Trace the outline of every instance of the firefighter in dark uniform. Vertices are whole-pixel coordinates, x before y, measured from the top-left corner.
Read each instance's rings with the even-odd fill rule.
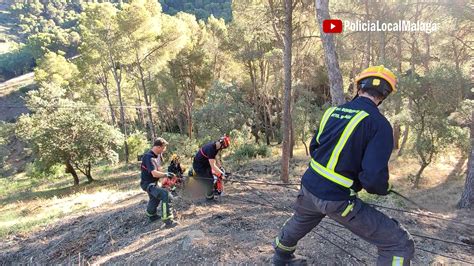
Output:
[[[297,242],[318,225],[324,217],[328,216],[363,239],[377,246],[378,250],[377,265],[409,265],[414,255],[414,242],[409,233],[396,221],[360,200],[356,193],[362,189],[372,194],[387,195],[390,191],[388,163],[393,146],[392,128],[387,120],[379,111],[377,106],[392,92],[396,91],[396,76],[382,65],[366,68],[356,79],[358,94],[352,101],[337,107],[329,108],[324,114],[319,127],[310,144],[311,160],[301,182],[302,186],[297,197],[293,216],[285,223],[273,243],[275,250],[272,262],[277,265],[290,265],[305,264],[305,258],[294,255]]]
[[[149,218],[151,222],[157,220],[161,217],[157,214],[157,207],[161,204],[161,208],[162,212],[161,219],[168,228],[177,224],[172,220],[174,219],[168,190],[161,187],[161,183],[165,182],[174,177],[174,174],[169,172],[163,172],[162,163],[162,154],[166,151],[168,143],[164,138],[157,138],[154,142],[153,147],[146,153],[142,156],[141,171],[141,180],[140,185],[143,190],[147,192],[149,199],[146,211],[146,214]]]
[[[220,150],[226,149],[230,144],[230,137],[226,134],[217,141],[213,141],[206,144],[198,150],[193,160],[193,168],[197,176],[201,182],[205,187],[205,195],[206,199],[210,201],[214,200],[214,182],[213,173],[219,178],[225,179],[225,173],[220,167],[216,159],[216,157]]]

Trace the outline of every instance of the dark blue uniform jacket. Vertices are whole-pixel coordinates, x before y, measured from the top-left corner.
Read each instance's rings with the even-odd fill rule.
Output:
[[[141,182],[140,184],[142,188],[146,188],[149,184],[157,182],[157,179],[153,177],[151,173],[153,170],[157,170],[154,165],[151,159],[155,159],[159,156],[156,154],[151,150],[150,150],[144,154],[142,158],[141,167]]]
[[[204,176],[208,176],[212,177],[211,171],[211,167],[209,161],[209,159],[215,159],[218,152],[216,148],[215,142],[210,142],[206,144],[205,144],[196,154],[193,161],[193,168],[199,175]]]
[[[379,111],[376,105],[369,99],[365,97],[359,97],[341,106],[332,114],[340,114],[329,118],[319,139],[319,143],[316,142],[317,131],[310,144],[310,151],[312,158],[322,165],[326,166],[333,150],[337,143],[345,127],[349,123],[348,115],[352,116],[356,114],[347,110],[362,110],[370,114],[359,123],[343,148],[335,168],[335,172],[353,180],[352,189],[357,192],[364,188],[368,193],[383,195],[387,195],[389,174],[388,163],[393,146],[393,132],[390,123]],[[349,189],[335,183],[321,176],[309,167],[302,177],[302,185],[317,197],[326,200],[345,200],[354,198]]]

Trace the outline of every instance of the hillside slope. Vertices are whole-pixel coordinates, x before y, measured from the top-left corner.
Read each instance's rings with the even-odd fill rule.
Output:
[[[271,241],[290,214],[289,210],[296,197],[297,192],[294,187],[250,185],[243,183],[226,183],[226,194],[217,203],[209,204],[187,198],[174,199],[179,226],[171,229],[164,229],[161,222],[148,223],[144,215],[147,198],[146,193],[138,192],[124,199],[78,214],[69,216],[33,234],[10,236],[0,244],[1,251],[0,260],[8,264],[14,262],[59,264],[80,263],[115,264],[131,263],[135,264],[156,263],[164,264],[219,263],[268,263],[272,252]],[[460,265],[458,261],[435,255],[422,250],[433,251],[466,261],[462,265],[472,260],[473,247],[460,242],[458,237],[474,235],[473,227],[453,222],[431,218],[414,214],[382,210],[397,219],[413,234],[430,236],[459,243],[459,245],[449,244],[424,238],[415,237],[418,249],[413,265],[426,265],[436,263],[454,263]],[[375,263],[376,248],[325,218],[321,225],[299,243],[298,253],[308,257],[313,264],[359,265]],[[278,182],[278,159],[259,160],[239,169],[238,180]],[[474,220],[472,213],[451,210],[442,214],[414,211],[419,214],[441,216],[447,219],[456,219],[472,224]],[[305,159],[300,158],[294,171],[298,172],[306,166]],[[380,204],[392,206],[396,202],[391,196]],[[129,177],[136,181],[137,175]],[[345,253],[341,248],[352,254]],[[297,178],[290,181],[297,182]]]

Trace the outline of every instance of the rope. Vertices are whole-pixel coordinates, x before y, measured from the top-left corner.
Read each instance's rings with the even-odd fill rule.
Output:
[[[433,215],[426,214],[418,212],[411,210],[401,209],[370,203],[368,204],[375,207],[377,207],[392,210],[402,212],[414,214],[421,216],[429,217],[429,218],[441,220],[461,224],[472,227],[474,227],[474,225],[472,224],[466,223],[458,220],[445,218]],[[298,183],[273,183],[262,181],[247,181],[241,180],[229,179],[230,182],[243,183],[259,185],[280,186],[289,186],[296,185],[300,186],[302,184]]]
[[[468,261],[461,259],[453,257],[448,255],[442,254],[432,251],[417,247],[417,249],[418,249],[425,252],[437,255],[443,257],[458,261],[466,263],[472,265],[474,265],[474,263],[472,261]]]
[[[357,245],[351,245],[366,254],[370,256],[370,257],[377,258],[377,256],[373,255],[374,254],[368,252],[368,251],[361,248]],[[337,237],[350,245],[351,244],[350,241],[336,234],[333,234]],[[331,231],[325,227],[321,225],[317,226],[325,230],[330,233],[332,233],[332,231]]]
[[[335,246],[351,257],[355,259],[357,261],[363,264],[367,265],[367,263],[363,261],[351,253],[335,243],[330,240],[321,234],[317,232],[311,231],[313,233],[317,235],[328,242]]]
[[[399,209],[397,208],[384,206],[376,204],[370,203],[369,205],[376,207],[401,212],[409,213],[417,215],[445,221],[461,224],[466,225],[464,226],[474,227],[474,225],[457,220],[453,219],[443,218],[438,216],[421,213],[410,210]]]
[[[278,186],[291,186],[295,185],[299,186],[301,184],[299,183],[272,183],[261,181],[247,181],[231,179],[230,178],[229,182],[234,183],[239,183],[263,185]]]
[[[462,262],[467,262],[465,263],[473,264],[472,262],[468,262],[462,259],[457,258],[447,255],[439,253],[432,251],[426,250],[417,246],[415,246],[416,249],[430,253],[444,257]],[[469,245],[465,244],[458,243],[449,241],[441,240],[443,239],[434,238],[426,236],[414,234],[410,234],[412,235],[420,237],[438,241],[447,243],[470,247]],[[345,227],[338,224],[333,223],[326,221],[322,221],[333,226],[346,229]]]
[[[365,262],[345,249],[320,234],[314,231],[310,231],[310,232],[319,236],[328,242],[340,249],[354,259],[359,262],[368,265]],[[254,194],[263,199],[267,202],[267,204],[257,203],[257,204],[265,206],[273,207],[275,209],[283,211],[287,213],[292,214],[292,213],[288,208],[276,206],[262,196],[254,192],[252,187],[247,186],[251,188],[250,192],[254,193]],[[350,242],[333,232],[328,229],[324,228],[326,230],[331,234],[345,241],[345,242],[350,244]],[[277,202],[276,201],[273,197],[269,196],[267,197],[271,198],[273,201]],[[367,253],[371,256],[375,257],[374,255]]]
[[[412,233],[410,231],[410,235],[415,236],[421,238],[442,242],[448,244],[452,244],[466,247],[471,248],[473,248],[473,246],[468,244],[451,241],[429,236]],[[323,222],[330,225],[341,228],[346,228],[343,226],[338,224],[323,220],[322,222]]]
[[[433,215],[426,214],[418,212],[412,210],[400,209],[371,203],[367,203],[372,206],[391,210],[408,213],[414,214],[431,218],[455,223],[462,224],[470,227],[474,227],[474,225],[472,224],[466,223],[458,220],[445,218]],[[236,183],[242,183],[259,185],[280,186],[289,186],[296,185],[300,186],[302,184],[300,183],[274,183],[262,181],[248,181],[232,179],[228,179],[228,181]],[[207,178],[205,179],[209,179],[211,178]],[[200,178],[203,179],[205,178]]]
[[[251,181],[232,179],[224,179],[223,178],[224,182],[237,183],[248,184],[259,185],[278,186],[287,187],[298,191],[300,190],[296,188],[292,188],[289,186],[299,186],[302,184],[298,183],[274,183],[262,181]],[[198,180],[215,180],[212,178],[200,177],[196,177],[194,176],[191,178]]]
[[[315,234],[340,249],[347,254],[359,262],[366,264],[366,263],[351,253],[322,235],[314,231],[309,231]],[[466,263],[473,264],[473,263],[462,259],[443,254],[432,251],[426,250],[420,247],[416,247],[417,249],[440,256],[454,260]],[[437,238],[421,235],[415,234],[411,234],[418,237],[419,237],[451,244],[455,244],[457,245],[470,247],[470,245],[458,243]],[[264,200],[268,202],[266,205],[260,202],[253,202],[253,203],[281,210],[285,212],[290,213],[287,208],[282,207],[278,207],[273,204],[266,199]],[[329,233],[342,240],[346,243],[351,243],[346,239],[337,234],[321,225],[318,225]],[[355,245],[353,246],[362,251],[372,257],[377,257],[370,253]],[[330,223],[332,222],[322,221],[331,225],[342,228],[346,228],[338,224]],[[259,197],[264,199],[263,196],[256,194]],[[269,196],[269,197],[275,201],[273,197]],[[255,192],[251,190],[252,194]]]
[[[420,235],[415,233],[409,233],[412,235],[417,237],[422,238],[428,239],[445,243],[450,244],[452,244],[467,247],[472,248],[474,247],[468,244],[455,242],[453,241],[445,240],[437,238],[424,235]]]
[[[385,209],[402,212],[408,213],[440,220],[456,223],[471,227],[474,227],[474,225],[472,224],[466,223],[458,220],[445,218],[433,215],[426,214],[418,212],[411,210],[402,209],[380,205],[372,203],[368,203],[368,205]],[[239,183],[259,185],[278,186],[285,186],[283,187],[296,185],[300,186],[302,184],[298,183],[274,183],[262,181],[250,181],[231,179],[223,179],[226,180],[232,183]],[[206,179],[208,180],[213,178],[192,177],[198,179],[204,180]]]
[[[368,205],[385,209],[402,212],[413,214],[430,218],[435,219],[451,222],[471,227],[474,227],[473,224],[466,223],[458,220],[445,218],[433,215],[426,214],[418,212],[411,210],[402,209],[380,205],[372,203],[368,203]],[[238,183],[258,185],[277,186],[284,186],[284,187],[296,185],[300,186],[300,183],[274,183],[262,181],[250,181],[231,179],[223,179],[233,183]],[[213,178],[192,177],[194,178],[203,180],[206,179],[208,180]],[[452,242],[459,245],[461,243]],[[423,237],[422,235],[418,237]],[[294,188],[292,189],[299,190]],[[441,239],[438,240],[442,241]]]

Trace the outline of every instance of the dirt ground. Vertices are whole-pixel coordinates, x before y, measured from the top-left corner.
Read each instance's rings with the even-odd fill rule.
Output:
[[[182,197],[174,200],[179,226],[169,229],[164,229],[160,221],[149,223],[144,215],[147,199],[146,193],[138,193],[114,204],[104,205],[77,215],[70,216],[33,234],[12,236],[0,242],[0,260],[2,264],[21,263],[62,264],[143,264],[147,263],[172,264],[218,263],[223,264],[269,264],[272,253],[271,241],[275,237],[281,226],[291,214],[284,209],[290,209],[297,194],[296,187],[290,188],[275,186],[248,185],[240,183],[226,183],[225,194],[216,202],[211,204]],[[461,221],[469,225],[412,214],[386,210],[381,210],[398,220],[413,234],[435,237],[460,244],[447,243],[414,236],[418,248],[413,264],[418,265],[440,264],[467,265],[474,260],[474,245],[465,245],[460,241],[474,237],[474,216],[472,212],[452,210],[450,212],[436,213],[421,212],[425,214]],[[375,264],[376,248],[368,244],[361,239],[336,225],[330,219],[324,219],[320,225],[299,242],[297,253],[308,257],[311,264],[346,265]],[[266,181],[276,182],[278,176],[274,170],[278,160],[259,166],[251,165],[239,172],[239,180]],[[462,262],[426,252],[431,251],[463,260]],[[394,207],[391,201],[386,201],[380,204]],[[298,182],[296,176],[291,182]],[[441,205],[444,199],[439,199]]]

